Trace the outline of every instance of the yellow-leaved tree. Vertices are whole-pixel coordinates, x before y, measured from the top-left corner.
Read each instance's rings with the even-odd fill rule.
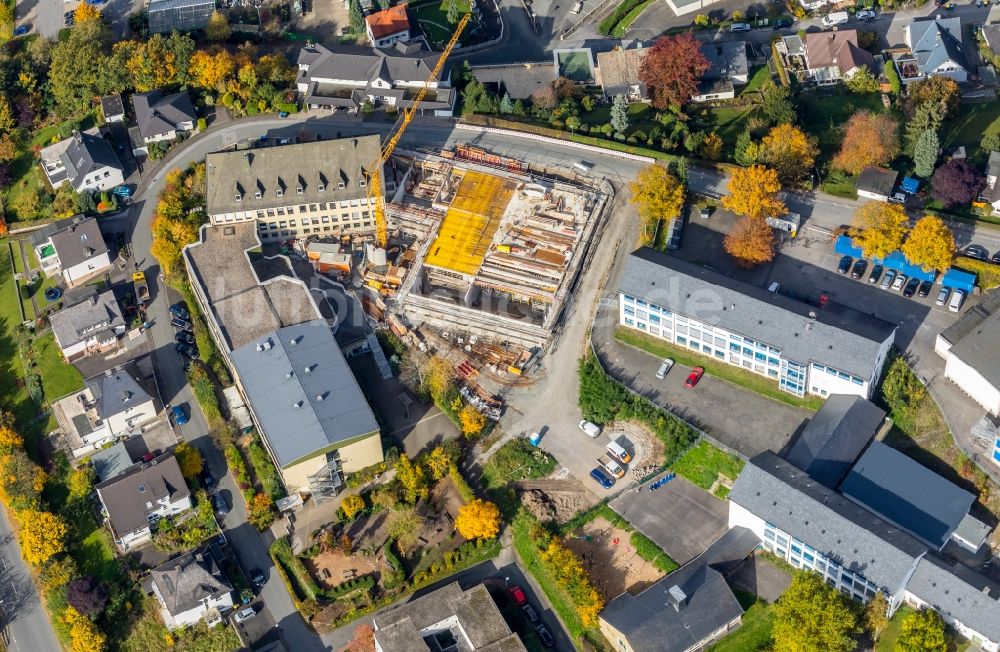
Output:
[[[68,527],[63,519],[49,512],[28,509],[21,511],[16,515],[21,526],[20,537],[23,558],[35,567],[41,566],[54,556],[64,551]]]
[[[428,483],[424,469],[420,464],[415,464],[403,453],[399,458],[396,465],[396,478],[401,482],[405,503],[414,504],[421,499],[427,499],[429,492]]]
[[[348,520],[352,520],[355,516],[358,513],[365,508],[365,500],[360,496],[352,493],[344,498],[341,504],[341,508]]]
[[[486,425],[487,419],[482,413],[470,404],[466,404],[459,412],[459,418],[463,434],[467,437],[473,437],[482,432]]]
[[[438,480],[448,474],[450,466],[453,464],[453,459],[446,449],[442,446],[436,446],[428,456],[425,463],[431,475],[432,479]]]
[[[861,205],[855,213],[849,233],[856,245],[860,247],[865,257],[872,258],[882,258],[900,248],[908,230],[908,218],[902,205],[888,202],[870,201]]]
[[[455,526],[459,533],[467,540],[482,539],[488,539],[496,537],[500,528],[500,515],[498,507],[493,503],[477,498],[462,506],[455,520]]]
[[[89,496],[93,488],[94,471],[92,467],[86,466],[81,466],[70,473],[67,483],[70,501],[78,501],[84,499]]]
[[[183,476],[189,480],[195,480],[202,470],[204,465],[203,457],[199,451],[186,442],[182,442],[175,447],[174,454]]]
[[[734,258],[738,265],[745,268],[750,268],[773,260],[775,254],[773,230],[764,220],[745,217],[734,225],[723,241],[725,251]]]
[[[102,17],[100,11],[93,5],[88,2],[81,2],[75,9],[73,12],[73,18],[76,23],[83,23],[92,20],[98,20]]]
[[[205,89],[224,91],[226,82],[234,76],[236,69],[236,64],[233,55],[226,50],[218,46],[213,46],[207,50],[198,50],[192,56],[189,68],[189,73],[195,85]]]
[[[206,37],[210,40],[215,41],[222,41],[228,39],[231,33],[231,29],[229,23],[224,14],[219,11],[215,11],[210,15],[208,23],[205,28]]]
[[[429,367],[424,382],[427,389],[435,401],[441,401],[450,393],[454,385],[454,368],[448,361],[439,357],[435,356],[431,358]]]
[[[23,439],[10,425],[0,425],[0,453],[6,453],[15,448],[21,448],[23,445]]]
[[[643,221],[644,226],[641,238],[643,244],[652,244],[659,220],[676,217],[683,206],[685,196],[684,185],[662,165],[652,164],[641,170],[630,184],[632,195],[632,203],[637,204],[640,217]]]
[[[729,194],[723,197],[722,206],[735,213],[757,220],[778,216],[787,212],[787,208],[779,196],[781,186],[777,171],[762,165],[755,165],[745,168],[737,168],[733,173],[728,185]]]
[[[785,183],[793,183],[807,176],[813,167],[818,151],[816,143],[799,128],[790,124],[782,124],[772,128],[762,140],[757,155],[757,161],[777,171],[780,180]]]
[[[89,618],[85,617],[72,607],[67,607],[62,617],[64,621],[69,627],[72,652],[99,652],[105,648],[106,637]]]
[[[951,231],[939,217],[929,215],[922,218],[915,224],[906,241],[902,246],[902,250],[908,261],[928,269],[934,269],[942,273],[950,268],[955,254],[955,241]]]

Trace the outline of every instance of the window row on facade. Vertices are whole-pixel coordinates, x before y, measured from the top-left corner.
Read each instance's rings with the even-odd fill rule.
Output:
[[[777,555],[796,568],[814,571],[823,576],[827,584],[851,598],[864,602],[874,597],[878,590],[877,586],[859,574],[844,568],[830,560],[810,546],[767,522],[764,533],[764,547],[767,551]]]

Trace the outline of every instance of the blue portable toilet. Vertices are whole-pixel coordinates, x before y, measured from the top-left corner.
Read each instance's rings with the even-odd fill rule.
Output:
[[[542,436],[539,432],[532,432],[529,438],[529,443],[536,448],[539,444]]]

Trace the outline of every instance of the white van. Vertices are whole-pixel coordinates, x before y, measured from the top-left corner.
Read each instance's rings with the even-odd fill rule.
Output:
[[[954,289],[949,306],[949,310],[953,312],[958,312],[961,308],[964,302],[967,293],[961,289]]]
[[[580,1],[576,3],[575,3],[571,9],[571,13],[575,14],[579,14],[582,10],[584,2]]]
[[[607,452],[612,457],[623,464],[627,464],[631,461],[631,457],[625,448],[613,440],[606,447]]]
[[[601,435],[601,429],[597,425],[585,420],[579,421],[579,428],[586,434],[593,439]]]
[[[625,476],[625,471],[618,463],[613,460],[599,460],[599,462],[604,469],[613,477],[619,479]]]
[[[824,27],[832,27],[838,25],[845,24],[851,19],[847,11],[840,11],[838,12],[833,12],[822,18],[821,22]]]
[[[594,167],[594,163],[585,160],[581,160],[573,164],[573,167],[579,171],[586,174],[592,171]]]

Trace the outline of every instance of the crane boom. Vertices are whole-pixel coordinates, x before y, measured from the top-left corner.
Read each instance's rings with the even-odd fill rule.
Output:
[[[368,200],[370,206],[374,198],[374,206],[376,226],[376,242],[378,247],[385,248],[388,240],[388,225],[382,190],[382,168],[392,154],[426,95],[430,84],[439,77],[446,61],[471,17],[471,13],[467,13],[461,19],[424,85],[419,90],[410,107],[404,110],[383,146],[380,157],[370,172],[370,179],[368,185]]]

